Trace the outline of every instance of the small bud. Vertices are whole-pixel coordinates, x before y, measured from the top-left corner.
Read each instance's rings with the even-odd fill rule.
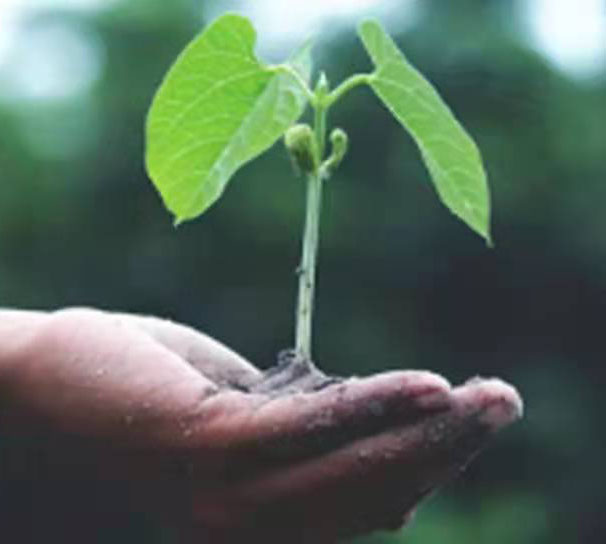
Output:
[[[321,100],[326,97],[329,93],[330,89],[330,85],[327,77],[325,73],[321,72],[316,85],[315,92],[316,96]]]
[[[287,130],[284,139],[285,145],[289,152],[296,170],[306,173],[314,172],[317,168],[318,161],[315,138],[313,131],[309,125],[305,124],[296,124]]]
[[[348,137],[344,130],[337,128],[331,132],[330,139],[332,148],[331,150],[331,154],[327,160],[323,163],[323,168],[328,176],[332,175],[342,161],[348,149]]]
[[[332,154],[337,162],[340,163],[344,157],[347,151],[348,147],[348,137],[344,130],[340,128],[336,128],[331,132],[330,139],[332,147]]]

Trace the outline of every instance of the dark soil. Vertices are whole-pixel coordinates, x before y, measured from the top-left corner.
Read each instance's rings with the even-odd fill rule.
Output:
[[[248,387],[247,391],[251,393],[259,393],[280,396],[300,392],[310,392],[320,390],[330,385],[344,381],[341,377],[327,375],[317,368],[311,360],[301,358],[294,350],[284,350],[278,356],[278,361],[276,365],[266,370],[260,380]]]

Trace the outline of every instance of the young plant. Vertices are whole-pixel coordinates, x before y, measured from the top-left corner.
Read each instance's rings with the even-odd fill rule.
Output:
[[[221,196],[229,180],[240,167],[267,150],[282,136],[296,168],[307,177],[307,203],[299,281],[296,327],[295,359],[310,366],[315,271],[323,184],[337,169],[347,150],[347,136],[342,129],[333,129],[329,137],[332,152],[327,153],[327,116],[331,107],[356,86],[368,85],[417,144],[441,200],[458,217],[490,244],[489,221],[489,197],[485,172],[478,149],[434,88],[408,61],[380,24],[374,20],[364,21],[357,31],[375,67],[371,73],[353,75],[332,90],[322,71],[314,87],[310,85],[311,71],[310,45],[306,44],[283,64],[265,65],[254,53],[256,34],[249,20],[237,14],[227,14],[218,18],[188,45],[170,69],[155,96],[147,118],[146,135],[146,168],[168,209],[174,214],[176,224],[198,217]],[[296,124],[308,103],[313,111],[313,128],[306,124]]]

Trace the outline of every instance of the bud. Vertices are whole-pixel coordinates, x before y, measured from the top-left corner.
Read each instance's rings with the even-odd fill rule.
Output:
[[[316,96],[321,100],[322,100],[329,94],[330,86],[328,79],[325,73],[321,72],[316,85],[315,92]]]
[[[328,176],[332,175],[336,170],[342,161],[348,149],[348,137],[344,130],[337,128],[332,131],[330,136],[331,146],[331,154],[328,159],[324,162],[323,167]]]
[[[287,130],[284,137],[284,141],[285,145],[288,150],[296,170],[306,173],[310,173],[316,171],[318,164],[317,152],[315,138],[313,131],[309,125],[305,124],[296,124]]]

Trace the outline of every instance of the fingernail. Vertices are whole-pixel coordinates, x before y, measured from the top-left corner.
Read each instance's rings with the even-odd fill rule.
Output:
[[[446,379],[439,375],[430,372],[418,371],[411,376],[408,388],[417,405],[423,408],[429,408],[447,405],[449,401],[451,389],[451,385]]]
[[[481,412],[479,416],[479,420],[493,429],[497,430],[508,425],[521,418],[523,414],[523,402],[517,390],[512,386],[498,379],[493,379],[485,382],[479,386],[483,389],[486,400],[485,408]]]
[[[463,385],[454,389],[453,394],[455,401],[464,412],[477,414],[478,421],[493,430],[497,430],[512,423],[523,416],[523,401],[515,388],[499,379],[494,378],[490,379],[475,378]]]

